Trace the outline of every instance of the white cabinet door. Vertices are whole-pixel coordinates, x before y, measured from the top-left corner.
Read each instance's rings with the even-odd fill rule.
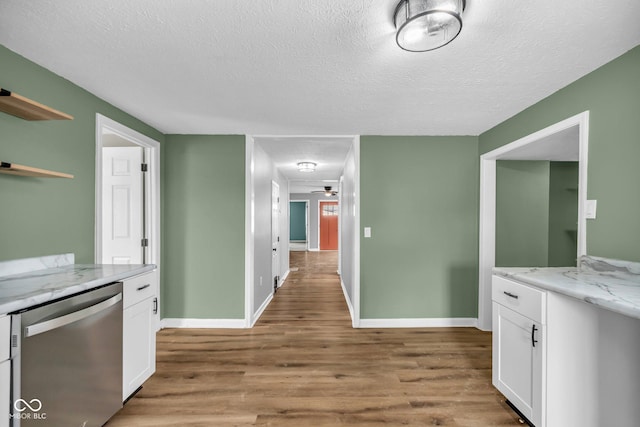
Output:
[[[493,384],[503,394],[533,423],[537,426],[541,426],[542,410],[542,371],[543,337],[544,331],[542,325],[512,310],[494,302],[493,307]]]
[[[155,349],[156,345],[155,316],[156,297],[146,299],[125,309],[123,321],[123,401],[127,398],[155,372]]]
[[[11,409],[10,394],[10,360],[6,360],[0,363],[0,427],[9,427],[10,423],[9,414]]]

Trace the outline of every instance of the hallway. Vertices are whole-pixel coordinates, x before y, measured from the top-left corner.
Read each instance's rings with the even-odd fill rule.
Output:
[[[108,427],[133,426],[323,426],[356,425],[368,426],[429,425],[454,426],[513,426],[520,425],[497,391],[491,385],[491,335],[472,328],[404,329],[353,329],[336,270],[338,252],[293,252],[290,257],[293,270],[261,318],[253,329],[164,329],[158,335],[157,372],[109,423]]]

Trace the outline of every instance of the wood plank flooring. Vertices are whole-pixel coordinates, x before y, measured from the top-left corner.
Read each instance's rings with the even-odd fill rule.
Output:
[[[157,372],[109,423],[107,427],[136,426],[431,426],[520,426],[517,416],[505,405],[503,397],[491,386],[491,335],[472,328],[368,329],[353,329],[337,274],[337,252],[291,252],[291,265],[293,270],[255,327],[248,330],[214,329],[164,329],[158,334]]]

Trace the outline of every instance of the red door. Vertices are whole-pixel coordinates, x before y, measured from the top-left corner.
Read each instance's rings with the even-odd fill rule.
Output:
[[[320,202],[320,223],[319,227],[320,239],[320,250],[338,250],[338,202]]]

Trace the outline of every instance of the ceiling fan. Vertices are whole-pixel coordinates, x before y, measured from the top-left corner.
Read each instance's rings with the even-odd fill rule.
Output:
[[[337,195],[338,193],[338,191],[334,191],[331,186],[326,186],[325,185],[324,190],[318,190],[310,192],[312,193],[322,193],[326,196],[328,197]]]

